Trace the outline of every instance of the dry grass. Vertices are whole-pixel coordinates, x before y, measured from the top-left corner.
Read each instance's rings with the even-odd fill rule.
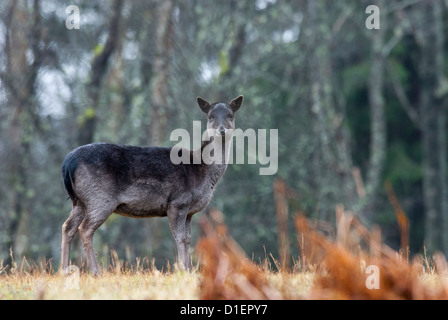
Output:
[[[299,272],[281,272],[274,274],[268,272],[245,257],[238,246],[228,234],[219,212],[211,210],[211,216],[216,221],[214,226],[208,222],[203,222],[206,235],[198,245],[198,250],[201,254],[202,276],[201,291],[201,299],[360,299],[364,300],[379,299],[383,300],[396,299],[448,299],[448,265],[444,256],[439,253],[432,257],[417,257],[409,262],[407,250],[396,252],[381,242],[381,234],[378,228],[369,231],[350,213],[339,207],[337,211],[337,227],[334,239],[326,238],[314,228],[312,224],[302,216],[297,216],[295,220],[303,264],[297,268]],[[373,279],[370,269],[372,265],[378,277]],[[373,280],[377,284],[373,288],[367,283]]]
[[[297,229],[311,245],[314,254],[321,257],[317,263],[324,272],[319,273],[309,297],[315,299],[361,299],[365,300],[378,299],[384,300],[399,299],[415,300],[428,299],[448,299],[448,288],[447,265],[445,257],[441,253],[436,254],[431,258],[418,256],[409,262],[407,248],[397,252],[381,242],[381,234],[378,228],[369,231],[349,212],[344,212],[342,207],[337,212],[337,232],[335,241],[329,240],[310,228],[305,218],[297,217],[295,221]],[[378,271],[378,288],[369,288],[367,284],[368,278],[372,273],[367,266],[374,266]],[[310,253],[305,251],[301,254],[306,255]]]
[[[0,278],[0,299],[49,299],[53,300],[100,299],[111,299],[115,300],[122,299],[196,299],[198,295],[198,279],[197,275],[177,272],[166,274],[161,273],[139,274],[127,274],[123,273],[119,274],[106,272],[100,278],[87,275],[81,275],[77,286],[73,286],[73,281],[68,280],[65,276],[42,274],[25,274],[8,276]]]
[[[105,270],[100,277],[94,277],[88,274],[81,273],[78,278],[70,276],[65,276],[32,268],[28,269],[24,267],[21,273],[17,270],[0,276],[0,300],[100,300],[104,299],[111,300],[142,300],[146,299],[157,300],[196,300],[202,298],[206,298],[201,290],[203,281],[203,275],[201,271],[185,272],[174,269],[164,272],[153,270],[142,272],[129,271]],[[263,282],[273,290],[280,292],[288,292],[289,297],[302,297],[310,288],[314,277],[313,273],[283,274],[260,270]],[[236,297],[228,296],[227,298],[231,299]],[[274,298],[270,296],[265,298]]]
[[[123,300],[132,299],[136,300],[149,299],[197,299],[199,292],[199,276],[197,272],[192,273],[177,271],[173,267],[164,272],[158,270],[152,265],[144,268],[139,258],[132,268],[125,266],[122,260],[117,259],[116,253],[112,252],[112,263],[106,270],[102,270],[102,276],[95,277],[75,269],[70,276],[63,275],[53,270],[51,262],[30,263],[25,259],[18,263],[13,261],[12,266],[6,268],[0,262],[0,300],[35,299],[62,300],[98,300],[102,299]]]
[[[448,265],[443,254],[417,256],[409,261],[407,251],[396,252],[382,243],[380,230],[375,228],[369,231],[350,213],[338,207],[336,233],[331,239],[322,235],[316,228],[317,224],[298,216],[295,221],[301,254],[300,260],[296,260],[293,268],[288,270],[270,255],[264,263],[258,264],[249,259],[230,236],[219,212],[215,210],[210,211],[211,220],[202,219],[201,224],[206,236],[200,239],[196,248],[200,262],[193,272],[184,272],[168,265],[165,271],[157,270],[153,264],[139,260],[132,266],[126,266],[112,251],[112,263],[99,278],[83,273],[67,277],[57,274],[53,269],[51,261],[29,262],[25,259],[6,267],[0,262],[0,300],[11,299],[161,299],[246,299],[399,299],[448,299]],[[369,289],[366,285],[366,268],[370,265],[378,266],[380,289]],[[279,271],[274,271],[270,261],[274,264]]]

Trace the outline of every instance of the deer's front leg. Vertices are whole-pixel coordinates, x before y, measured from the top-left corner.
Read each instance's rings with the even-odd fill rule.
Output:
[[[167,213],[169,221],[170,227],[172,233],[176,244],[177,254],[178,259],[177,260],[180,269],[185,269],[189,270],[190,266],[187,263],[189,259],[189,252],[187,252],[186,247],[187,241],[189,244],[189,232],[186,227],[187,213],[182,210],[175,208],[170,208]]]
[[[185,260],[184,264],[187,270],[191,270],[191,257],[190,253],[191,233],[191,221],[192,215],[187,215],[186,220],[185,228],[186,234],[185,242],[184,243],[185,251],[186,257],[185,255]]]

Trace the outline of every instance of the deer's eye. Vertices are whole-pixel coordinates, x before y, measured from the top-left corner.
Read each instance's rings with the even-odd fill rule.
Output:
[[[233,120],[234,117],[232,117],[234,116],[229,114],[227,117],[229,120]]]
[[[213,121],[214,119],[214,117],[213,116],[209,116],[208,119],[209,121]]]

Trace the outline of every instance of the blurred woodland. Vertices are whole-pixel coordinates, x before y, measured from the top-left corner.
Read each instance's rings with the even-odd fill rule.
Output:
[[[68,152],[79,145],[95,142],[142,145],[173,146],[169,133],[176,128],[191,130],[193,120],[206,120],[195,100],[198,95],[210,101],[229,101],[241,93],[246,98],[236,120],[237,128],[278,129],[278,172],[272,176],[259,176],[258,165],[230,164],[209,205],[223,211],[231,235],[255,261],[280,254],[278,248],[288,248],[292,257],[299,254],[293,223],[294,214],[302,213],[322,226],[322,230],[332,235],[338,210],[352,211],[364,224],[380,226],[384,241],[394,249],[408,244],[411,253],[439,250],[448,254],[447,116],[448,106],[448,1],[437,0],[301,1],[276,0],[230,1],[172,0],[107,1],[5,0],[0,4],[0,260],[9,261],[11,249],[15,257],[59,259],[62,223],[68,218],[71,206],[62,184],[61,164]],[[145,255],[161,266],[174,256],[174,245],[167,219],[133,219],[112,215],[96,233],[94,245],[100,257],[107,257],[112,249],[129,262]],[[380,29],[366,29],[366,8],[373,4],[380,9]],[[66,9],[71,3],[79,8],[79,29],[66,27],[70,14]],[[197,222],[204,211],[193,218],[193,246],[201,232]],[[79,259],[81,246],[79,240],[71,257]]]

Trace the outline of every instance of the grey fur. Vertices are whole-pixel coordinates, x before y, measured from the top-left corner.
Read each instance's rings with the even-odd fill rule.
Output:
[[[70,245],[75,233],[79,232],[90,270],[95,275],[100,274],[93,247],[93,234],[107,219],[113,213],[133,218],[160,217],[167,216],[177,249],[177,258],[180,268],[191,269],[191,263],[189,250],[191,239],[191,217],[206,207],[210,201],[217,183],[226,170],[227,163],[179,165],[173,165],[167,156],[172,148],[140,147],[122,146],[107,144],[91,144],[74,149],[64,161],[63,172],[64,183],[73,203],[71,214],[62,227],[61,262],[61,271],[67,272],[70,259]],[[209,143],[215,143],[221,139],[227,139],[229,130],[234,128],[233,116],[242,103],[244,97],[240,96],[228,103],[211,104],[202,98],[198,98],[198,105],[208,116],[207,129],[215,130],[217,134],[202,146],[201,150]],[[231,144],[222,143],[223,153],[227,153]]]

